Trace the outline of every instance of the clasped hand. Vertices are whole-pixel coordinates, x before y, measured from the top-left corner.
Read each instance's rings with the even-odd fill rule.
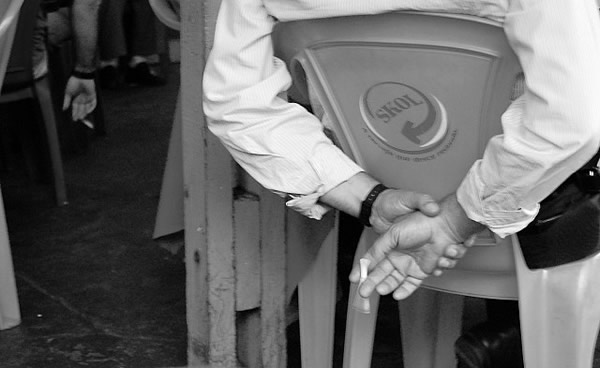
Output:
[[[368,279],[363,282],[359,291],[361,296],[368,297],[374,290],[383,296],[393,292],[393,297],[398,300],[408,297],[419,287],[425,278],[431,275],[441,275],[444,269],[452,268],[474,242],[474,234],[483,229],[483,226],[469,219],[458,203],[454,195],[449,196],[443,200],[439,206],[427,195],[397,190],[389,190],[384,192],[375,200],[371,221],[375,231],[382,234],[375,242],[363,257],[370,261]],[[350,275],[350,281],[358,283],[360,276],[359,267],[355,264]]]

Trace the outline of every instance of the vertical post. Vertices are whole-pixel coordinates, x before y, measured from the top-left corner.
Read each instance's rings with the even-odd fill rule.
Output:
[[[286,334],[286,317],[285,313],[286,299],[286,260],[287,256],[286,231],[286,220],[285,207],[282,199],[262,189],[260,206],[261,218],[261,249],[262,263],[261,267],[262,281],[261,316],[262,350],[262,360],[265,368],[283,368],[287,367]]]
[[[235,247],[250,245],[241,243],[247,234],[238,234],[235,246],[234,211],[245,206],[240,201],[234,206],[233,189],[237,184],[244,191],[258,194],[258,198],[247,206],[259,209],[260,273],[260,322],[252,318],[248,326],[260,325],[260,341],[257,347],[260,364],[266,368],[286,368],[285,312],[286,298],[286,218],[283,200],[263,189],[250,179],[244,181],[245,174],[238,175],[229,155],[217,139],[207,131],[201,103],[202,89],[202,78],[206,57],[212,45],[219,0],[181,0],[181,98],[185,199],[185,236],[187,284],[187,314],[189,343],[188,366],[219,368],[236,367],[236,306],[257,303],[252,300],[236,300]],[[245,228],[242,223],[237,223],[238,232]],[[254,345],[242,342],[244,348]],[[256,353],[249,353],[250,358],[256,357]],[[236,177],[242,182],[236,184]]]
[[[237,367],[235,323],[235,286],[233,242],[233,166],[229,155],[218,141],[207,130],[201,102],[202,90],[202,77],[207,53],[210,48],[218,4],[217,1],[182,0],[181,42],[181,72],[182,118],[185,196],[184,200],[185,225],[187,317],[189,342],[188,365],[193,366],[228,367]]]

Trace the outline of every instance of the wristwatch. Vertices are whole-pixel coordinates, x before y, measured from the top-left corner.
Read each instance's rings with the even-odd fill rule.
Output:
[[[85,72],[79,71],[75,69],[75,70],[72,71],[71,75],[80,79],[88,80],[92,80],[95,79],[96,74],[95,71],[89,72]]]
[[[377,184],[369,193],[361,205],[361,208],[358,219],[366,227],[371,227],[370,218],[372,211],[372,206],[374,202],[381,192],[382,192],[388,188],[382,184]]]

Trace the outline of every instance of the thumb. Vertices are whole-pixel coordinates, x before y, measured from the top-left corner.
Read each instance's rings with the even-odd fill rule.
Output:
[[[411,248],[422,244],[427,241],[427,237],[419,232],[415,232],[411,227],[405,225],[406,221],[401,221],[391,226],[386,232],[378,237],[370,248],[366,252],[363,258],[369,260],[369,272],[380,262],[387,257],[388,254],[401,244],[401,248]]]
[[[370,248],[365,253],[361,258],[367,259],[369,262],[369,271],[371,271],[380,261],[384,259],[389,252],[395,248],[396,244],[394,238],[398,235],[394,235],[393,231],[395,224],[390,229],[378,237]],[[350,274],[349,279],[352,282],[358,282],[360,278],[360,267],[357,262],[353,267]]]
[[[65,93],[64,99],[63,101],[63,105],[62,107],[63,111],[67,110],[69,107],[71,103],[72,97],[69,93]]]
[[[428,216],[432,217],[438,215],[440,211],[440,208],[436,201],[430,196],[426,194],[417,193],[413,192],[405,192],[401,197],[392,202],[395,208],[399,213],[403,211],[405,212],[407,208],[411,210],[417,210],[423,213]]]
[[[422,212],[428,216],[432,217],[438,215],[440,211],[440,207],[438,203],[429,195],[421,194],[418,201],[418,209]]]
[[[355,264],[354,264],[349,276],[349,281],[354,283],[358,283],[360,279],[360,267],[358,263],[357,263]]]

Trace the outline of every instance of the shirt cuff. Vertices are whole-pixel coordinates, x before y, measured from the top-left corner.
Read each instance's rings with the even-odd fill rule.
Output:
[[[319,220],[326,213],[332,208],[319,202],[320,197],[332,189],[364,170],[342,152],[340,149],[333,145],[324,145],[317,151],[321,151],[315,156],[322,158],[319,160],[314,160],[310,163],[321,183],[314,192],[305,194],[288,194],[292,199],[285,203],[288,207],[310,218]]]
[[[307,195],[289,195],[292,199],[286,202],[286,206],[292,209],[309,218],[317,220],[321,220],[324,215],[332,209],[332,208],[322,203],[318,202],[319,198],[325,193],[322,189],[324,187],[320,187],[317,192]]]
[[[457,199],[469,218],[484,225],[501,238],[514,234],[526,227],[535,217],[539,210],[539,204],[537,204],[531,209],[520,208],[514,205],[518,201],[508,193],[493,193],[486,196],[485,189],[485,185],[479,176],[478,169],[480,161],[476,161],[457,190]]]

